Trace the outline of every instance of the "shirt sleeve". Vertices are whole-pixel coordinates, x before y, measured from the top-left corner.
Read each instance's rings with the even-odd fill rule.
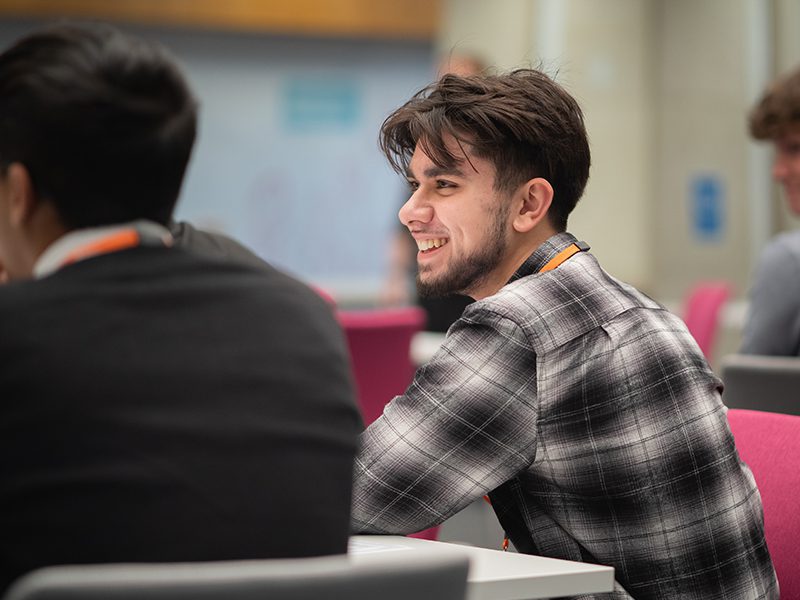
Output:
[[[800,348],[800,260],[788,245],[786,240],[778,239],[766,247],[759,261],[750,294],[749,311],[743,334],[741,353],[786,356],[797,355]]]
[[[438,524],[514,476],[534,460],[537,439],[536,368],[534,352],[520,327],[511,320],[473,305],[450,330],[442,347],[429,363],[420,368],[405,394],[394,399],[379,418],[362,434],[360,451],[354,465],[353,532],[407,534]]]

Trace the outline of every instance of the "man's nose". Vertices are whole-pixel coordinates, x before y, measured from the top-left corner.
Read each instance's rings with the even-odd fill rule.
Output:
[[[431,205],[425,198],[421,190],[417,189],[404,204],[398,212],[398,216],[402,224],[408,227],[414,222],[427,223],[432,219],[433,213]]]

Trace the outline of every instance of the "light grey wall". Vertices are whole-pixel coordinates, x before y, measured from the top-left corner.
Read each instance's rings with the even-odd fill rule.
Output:
[[[775,50],[776,67],[778,72],[784,72],[797,67],[800,63],[800,0],[771,0],[774,4],[774,21],[776,29]]]
[[[507,68],[525,64],[532,60],[530,42],[533,23],[532,16],[536,4],[528,0],[443,0],[441,29],[436,44],[438,54],[446,54],[452,51],[470,52],[482,57],[490,64]]]
[[[717,278],[734,281],[741,290],[749,276],[751,257],[748,223],[748,138],[744,117],[749,106],[747,79],[747,19],[746,2],[726,0],[669,0],[660,2],[658,18],[661,45],[657,70],[659,74],[657,93],[661,100],[657,139],[658,149],[655,220],[657,224],[654,241],[658,250],[654,267],[658,275],[655,290],[657,296],[682,295],[693,282],[700,279]],[[719,185],[718,204],[720,225],[718,231],[704,234],[698,227],[696,211],[698,198],[692,187],[701,177]]]
[[[649,0],[572,0],[568,2],[540,1],[534,47],[541,48],[538,40],[550,35],[551,21],[563,22],[558,76],[572,92],[583,108],[592,151],[592,169],[588,186],[570,221],[570,229],[592,246],[593,251],[612,274],[644,289],[652,288],[654,246],[652,242],[654,195],[654,123],[658,108],[654,87],[655,75],[653,66],[655,61],[653,3]],[[547,16],[554,6],[565,14],[554,19]],[[544,55],[547,64],[559,58]]]

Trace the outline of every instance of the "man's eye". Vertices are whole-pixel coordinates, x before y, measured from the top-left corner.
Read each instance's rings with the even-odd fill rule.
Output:
[[[437,180],[436,183],[437,188],[443,189],[444,188],[451,188],[456,186],[451,182],[443,180]]]
[[[407,181],[409,188],[412,192],[416,191],[419,187],[419,183],[415,181]]]

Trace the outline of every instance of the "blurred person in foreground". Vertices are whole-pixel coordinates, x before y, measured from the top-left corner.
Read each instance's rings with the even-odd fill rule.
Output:
[[[352,466],[361,422],[353,398],[344,339],[326,302],[305,286],[273,269],[214,259],[173,246],[168,228],[195,137],[196,101],[176,65],[160,48],[105,26],[64,24],[35,31],[0,54],[0,260],[10,280],[0,290],[0,591],[21,574],[45,564],[184,561],[308,556],[346,552],[349,524]]]
[[[451,327],[440,351],[418,371],[410,387],[362,435],[355,473],[353,528],[359,532],[404,534],[432,527],[487,493],[507,537],[520,552],[614,566],[615,592],[601,597],[621,599],[730,599],[778,598],[778,585],[765,541],[760,497],[750,470],[739,459],[720,397],[721,386],[681,320],[641,293],[604,272],[585,244],[566,232],[567,218],[582,194],[589,175],[590,153],[582,112],[573,98],[547,76],[532,69],[508,74],[465,78],[448,75],[426,88],[387,118],[381,130],[381,146],[392,165],[407,176],[412,194],[398,215],[418,243],[418,286],[422,294],[466,293],[476,300]]]
[[[429,331],[444,333],[454,321],[460,317],[465,307],[474,301],[469,297],[462,294],[451,294],[435,297],[414,294],[411,284],[416,274],[416,260],[417,246],[407,229],[400,224],[391,241],[389,252],[388,269],[381,293],[380,302],[384,305],[405,305],[415,302],[425,311],[426,321],[424,328]],[[453,52],[442,57],[439,62],[438,78],[448,73],[466,77],[485,72],[488,68],[486,62],[475,54]]]
[[[763,250],[756,269],[750,293],[750,307],[744,330],[741,352],[749,354],[800,356],[800,231],[790,231],[776,236]],[[789,210],[795,215],[800,216],[800,68],[772,82],[749,116],[750,133],[754,139],[771,141],[774,147],[773,177],[782,187]]]

